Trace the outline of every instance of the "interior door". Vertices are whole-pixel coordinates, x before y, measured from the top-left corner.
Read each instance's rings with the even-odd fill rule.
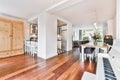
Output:
[[[1,20],[0,18],[0,52],[2,52],[11,50],[11,37],[12,39],[11,30],[11,22],[10,22],[6,20]]]
[[[12,39],[13,43],[12,48],[14,50],[19,49],[23,49],[23,44],[24,40],[23,33],[24,35],[23,23],[18,22],[14,22],[13,25],[13,31],[12,29],[13,33],[13,41]]]

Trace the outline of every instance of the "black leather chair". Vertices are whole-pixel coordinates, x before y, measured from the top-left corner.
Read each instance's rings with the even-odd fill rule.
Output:
[[[85,47],[84,49],[84,53],[86,56],[89,55],[89,61],[91,61],[93,56],[92,56],[95,49],[94,47]],[[80,46],[79,45],[80,53],[82,52],[82,47]]]

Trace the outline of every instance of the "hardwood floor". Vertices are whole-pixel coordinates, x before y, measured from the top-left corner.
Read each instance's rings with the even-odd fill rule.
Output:
[[[46,60],[39,58],[34,58],[26,55],[22,55],[8,58],[2,59],[0,59],[0,80],[81,80],[81,78],[83,74],[84,71],[86,71],[94,73],[96,72],[96,64],[93,62],[89,63],[89,61],[85,61],[84,63],[80,61],[79,49],[74,49],[73,51],[64,53],[65,54],[61,54],[55,57],[51,58],[47,60]]]

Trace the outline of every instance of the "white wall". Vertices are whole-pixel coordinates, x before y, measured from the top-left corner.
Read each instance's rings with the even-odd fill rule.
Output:
[[[57,55],[57,18],[56,17],[45,12],[41,14],[38,18],[38,56],[42,58],[47,59],[49,58]]]
[[[73,50],[72,49],[72,25],[73,24],[69,23],[67,25],[68,30],[67,28],[67,51]]]
[[[113,20],[113,38],[116,39],[116,14]]]
[[[79,30],[73,30],[73,41],[75,41],[79,40]],[[74,28],[73,27],[73,29],[74,29]]]
[[[80,37],[79,32],[79,30],[90,30],[94,29],[93,25],[82,25],[78,26],[73,26],[73,28],[72,32],[76,34],[72,34],[74,35],[74,40],[79,40],[79,35]],[[84,36],[80,36],[82,37]],[[81,38],[81,39],[82,39],[83,38]]]
[[[46,12],[43,12],[43,13],[39,15],[38,20],[38,56],[42,58],[47,59],[54,56],[58,55],[57,52],[57,19],[58,19],[66,23],[67,23],[67,51],[68,51],[72,50],[72,24],[66,20],[61,18],[59,18]]]
[[[85,25],[75,26],[73,26],[73,28],[72,32],[77,34],[76,35],[74,38],[74,40],[79,40],[79,30],[85,30],[86,31],[85,36],[89,36],[90,41],[91,39],[90,33],[93,33],[95,29],[95,27],[93,25],[89,24]],[[98,25],[98,29],[103,32],[104,26],[105,28],[104,23],[102,23]],[[84,36],[81,36],[82,38],[81,37],[82,41]]]
[[[46,59],[46,27],[45,23],[46,25],[45,18],[45,14],[43,13],[44,14],[39,15],[38,20],[38,57],[40,57]]]
[[[4,15],[0,13],[0,17],[3,18],[5,18],[13,20],[23,21],[23,22],[27,20],[16,18],[12,17],[5,15]]]
[[[106,27],[108,27],[107,30],[107,35],[112,35],[113,37],[113,27],[114,29],[113,25],[114,27],[113,19],[111,19],[107,21],[108,26]]]
[[[117,4],[116,7],[117,8],[116,11],[116,39],[120,39],[120,0],[117,0],[116,3]]]
[[[46,55],[47,53],[46,58],[49,58],[57,55],[57,20],[56,16],[48,14],[47,12],[46,15]]]

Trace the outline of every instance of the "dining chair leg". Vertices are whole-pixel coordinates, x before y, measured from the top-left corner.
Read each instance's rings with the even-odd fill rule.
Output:
[[[92,54],[90,54],[89,57],[89,62],[92,62]]]
[[[88,59],[87,58],[87,54],[84,54],[84,60]]]

